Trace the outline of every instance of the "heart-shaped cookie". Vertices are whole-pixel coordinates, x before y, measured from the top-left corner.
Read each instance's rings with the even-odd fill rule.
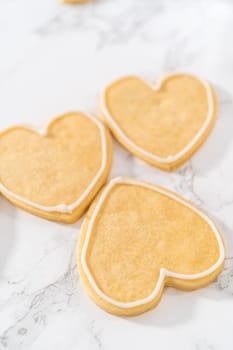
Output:
[[[191,290],[205,286],[213,280],[222,269],[224,257],[224,247],[221,235],[211,220],[200,210],[178,195],[161,187],[135,179],[125,178],[115,178],[106,185],[90,208],[81,230],[78,248],[78,266],[82,282],[94,302],[102,308],[111,313],[119,315],[134,315],[142,313],[154,307],[158,302],[166,285],[185,290]]]
[[[210,131],[216,118],[217,106],[217,102],[214,91],[208,82],[199,79],[189,74],[179,74],[178,73],[168,75],[154,86],[150,85],[138,77],[129,76],[115,81],[105,88],[100,101],[100,111],[101,115],[108,125],[119,142],[135,155],[153,165],[165,170],[172,170],[187,160],[198,148],[206,138]]]
[[[67,222],[74,222],[79,218],[106,180],[110,169],[112,156],[111,141],[109,133],[101,122],[94,117],[78,112],[73,112],[61,116],[53,120],[44,130],[39,133],[25,127],[15,126],[0,133],[0,192],[13,203],[33,214],[52,220]]]

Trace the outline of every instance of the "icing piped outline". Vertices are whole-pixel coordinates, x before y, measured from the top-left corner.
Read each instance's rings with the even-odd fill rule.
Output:
[[[23,203],[32,207],[38,209],[48,212],[72,213],[73,210],[80,205],[90,192],[93,188],[99,179],[106,167],[107,163],[107,146],[105,128],[101,121],[95,117],[89,114],[83,113],[85,112],[76,111],[74,112],[69,112],[54,118],[49,122],[47,124],[43,129],[37,130],[35,128],[22,125],[17,125],[9,128],[3,131],[3,133],[9,130],[16,128],[23,128],[34,132],[44,137],[48,134],[50,125],[57,120],[69,115],[76,114],[80,114],[85,117],[89,119],[96,124],[100,132],[101,145],[102,151],[102,155],[101,164],[99,169],[97,173],[93,179],[81,195],[74,203],[68,204],[60,204],[53,206],[47,206],[41,205],[25,198],[16,194],[8,189],[0,182],[0,192],[4,193],[12,198],[16,199]]]
[[[111,126],[114,131],[120,135],[123,140],[140,154],[145,156],[152,161],[156,161],[163,164],[169,164],[179,159],[187,153],[188,153],[198,141],[204,133],[208,127],[213,116],[214,112],[214,102],[210,85],[206,80],[202,80],[191,74],[185,73],[171,73],[173,74],[168,74],[159,79],[158,79],[157,83],[153,84],[139,77],[135,76],[126,76],[115,80],[106,87],[103,92],[100,98],[100,106],[104,116]],[[180,151],[174,155],[170,155],[166,157],[160,157],[150,152],[145,150],[129,138],[118,124],[114,118],[109,112],[106,101],[106,95],[107,89],[111,87],[114,84],[126,78],[135,78],[141,81],[155,91],[159,91],[165,81],[171,77],[179,76],[180,75],[184,75],[189,76],[199,81],[204,87],[206,91],[209,108],[208,111],[207,116],[202,126],[190,142]]]
[[[165,277],[170,277],[187,280],[193,280],[206,277],[220,267],[224,260],[225,251],[223,242],[219,232],[212,221],[202,211],[195,207],[190,203],[175,194],[170,192],[165,189],[152,184],[147,183],[141,180],[129,178],[117,177],[109,182],[104,189],[99,198],[90,219],[81,253],[81,265],[90,284],[97,295],[107,302],[121,308],[131,308],[146,304],[154,300],[159,293],[164,281]],[[142,299],[130,302],[121,302],[113,299],[105,294],[97,285],[87,265],[86,259],[86,255],[90,238],[92,233],[92,228],[98,213],[102,205],[110,191],[116,184],[126,184],[139,186],[161,193],[170,198],[187,207],[197,214],[208,223],[216,237],[217,242],[219,246],[219,257],[217,262],[205,271],[194,274],[183,274],[175,273],[164,268],[160,268],[159,278],[153,291],[149,296]]]

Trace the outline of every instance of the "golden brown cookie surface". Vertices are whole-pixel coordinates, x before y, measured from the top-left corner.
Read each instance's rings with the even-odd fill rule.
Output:
[[[43,132],[39,133],[30,129],[16,126],[5,131],[0,134],[0,190],[10,201],[34,214],[54,220],[69,222],[77,220],[98,190],[103,184],[107,177],[111,163],[111,142],[109,134],[101,122],[92,116],[74,112],[59,117],[53,120]]]
[[[172,170],[188,159],[198,148],[208,135],[215,121],[217,109],[217,102],[213,89],[208,83],[188,74],[177,74],[169,75],[153,86],[149,84],[137,77],[125,77],[110,84],[105,90],[102,96],[100,106],[100,111],[101,115],[111,129],[116,138],[130,151],[137,156],[153,165],[165,170]]]
[[[161,296],[165,285],[172,286],[179,289],[190,290],[199,288],[211,282],[222,269],[224,256],[224,248],[221,236],[215,226],[204,213],[176,194],[165,189],[139,180],[126,178],[115,178],[108,183],[92,205],[82,226],[78,250],[78,263],[80,275],[84,286],[95,303],[110,313],[121,315],[136,315],[152,308],[157,304]]]

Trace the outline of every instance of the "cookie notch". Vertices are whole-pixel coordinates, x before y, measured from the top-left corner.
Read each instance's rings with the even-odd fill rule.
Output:
[[[103,120],[107,123],[115,137],[122,145],[136,156],[154,166],[166,171],[172,171],[181,165],[191,157],[199,148],[205,140],[211,131],[215,121],[217,112],[217,98],[211,85],[206,80],[202,80],[191,74],[176,73],[166,75],[157,81],[157,83],[153,84],[137,76],[126,76],[116,80],[107,85],[100,98],[100,114]],[[202,126],[188,144],[179,152],[173,155],[169,155],[166,157],[161,157],[148,151],[139,145],[129,137],[110,112],[107,103],[106,98],[107,92],[110,88],[126,79],[136,79],[154,91],[159,91],[170,78],[178,77],[180,76],[186,76],[194,79],[201,83],[205,90],[208,103],[208,113]]]
[[[205,286],[215,279],[222,269],[224,260],[225,250],[223,241],[219,232],[213,223],[206,214],[178,195],[161,187],[135,179],[118,177],[113,179],[107,184],[93,204],[88,213],[87,217],[82,226],[80,238],[78,245],[78,265],[81,278],[87,289],[89,295],[96,304],[108,312],[116,315],[125,316],[132,316],[140,314],[155,307],[160,300],[165,286],[170,286],[182,290],[194,290]],[[208,269],[196,274],[183,274],[170,271],[164,268],[160,268],[159,277],[152,293],[143,299],[130,302],[122,302],[114,299],[105,294],[99,287],[87,264],[86,258],[88,246],[92,235],[92,230],[100,210],[112,189],[119,184],[136,185],[161,193],[188,208],[203,219],[210,227],[217,241],[219,255],[217,261]]]
[[[101,164],[95,176],[76,201],[70,204],[66,204],[62,203],[50,206],[42,205],[16,194],[5,186],[0,182],[0,193],[18,207],[28,212],[49,220],[59,221],[67,223],[74,223],[83,213],[89,204],[91,200],[96,194],[99,189],[104,183],[106,180],[111,167],[112,151],[111,139],[108,131],[105,127],[102,122],[92,115],[80,112],[70,112],[52,119],[45,127],[39,130],[32,127],[20,125],[8,128],[0,133],[0,137],[13,130],[18,129],[23,129],[31,132],[43,137],[46,137],[49,133],[50,127],[58,121],[73,115],[80,115],[92,121],[97,127],[99,132],[101,144]]]

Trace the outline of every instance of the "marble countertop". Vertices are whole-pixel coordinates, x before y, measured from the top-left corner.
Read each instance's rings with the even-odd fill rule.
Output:
[[[168,288],[157,308],[143,315],[132,318],[121,318],[112,316],[97,308],[87,297],[80,284],[76,266],[76,245],[82,220],[73,225],[58,224],[34,217],[10,205],[4,198],[0,198],[0,350],[55,350],[93,349],[114,350],[122,349],[227,350],[233,348],[233,138],[233,48],[232,44],[233,22],[233,2],[229,0],[101,0],[78,6],[65,6],[53,0],[0,0],[0,130],[15,123],[32,124],[37,127],[43,126],[47,119],[69,110],[82,110],[97,114],[97,98],[102,87],[112,79],[125,74],[137,74],[153,81],[158,75],[176,70],[190,72],[209,80],[215,85],[219,100],[219,116],[215,127],[208,140],[194,157],[180,169],[172,173],[162,172],[137,160],[115,143],[115,156],[111,176],[124,175],[142,178],[165,186],[178,192],[204,209],[221,229],[227,245],[227,256],[224,269],[218,279],[208,287],[198,291],[187,293]]]

